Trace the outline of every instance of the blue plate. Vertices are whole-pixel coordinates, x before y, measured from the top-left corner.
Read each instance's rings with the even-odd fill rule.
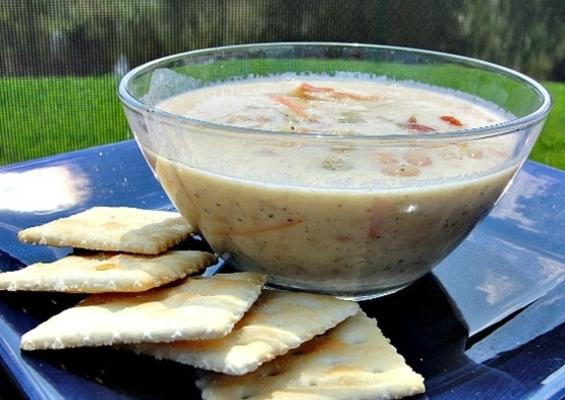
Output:
[[[368,314],[377,318],[382,329],[411,365],[426,378],[427,394],[417,398],[452,399],[518,398],[547,399],[565,397],[565,242],[565,173],[527,161],[500,203],[458,248],[430,274],[399,293],[361,304]],[[132,141],[115,144],[4,167],[0,171],[0,271],[14,270],[32,262],[54,260],[67,254],[71,250],[19,244],[15,236],[19,229],[75,213],[95,205],[132,206],[151,209],[172,209],[171,205]],[[106,348],[20,353],[19,341],[22,334],[50,316],[77,302],[81,296],[38,293],[5,293],[0,293],[0,359],[3,367],[21,394],[32,399],[83,398],[199,398],[199,393],[193,384],[195,371],[190,367]],[[202,241],[194,240],[184,244],[189,248],[206,246]]]

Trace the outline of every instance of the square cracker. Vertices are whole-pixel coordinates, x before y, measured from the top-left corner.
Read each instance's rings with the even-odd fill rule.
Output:
[[[312,294],[274,291],[265,291],[229,335],[219,339],[198,341],[179,341],[171,343],[159,343],[132,345],[133,350],[139,353],[148,354],[160,359],[167,359],[214,371],[235,375],[243,375],[256,369],[262,364],[296,347],[335,326],[346,318],[355,314],[360,310],[357,303],[326,296]]]
[[[199,271],[213,262],[215,256],[210,253],[198,251],[171,251],[154,256],[127,254],[105,253],[78,255],[71,255],[51,263],[37,263],[16,271],[0,273],[0,290],[52,291],[74,293],[136,292],[148,290],[168,283]]]
[[[395,399],[424,392],[423,377],[412,370],[378,328],[375,320],[367,317],[363,312],[359,312],[356,316],[349,318],[332,330],[304,344],[299,348],[262,366],[253,373],[238,377],[208,373],[198,380],[197,384],[203,391],[204,400],[243,399],[255,400],[264,399],[274,400],[281,399],[343,400]]]
[[[126,343],[153,342],[167,342],[177,340],[193,340],[223,337],[229,333],[260,294],[265,279],[262,275],[251,273],[217,274],[210,278],[188,278],[177,286],[155,289],[139,294],[106,294],[92,295],[74,307],[54,316],[22,336],[21,348],[25,350],[56,349],[85,346],[96,346]]]
[[[94,250],[125,252],[143,254],[156,254],[162,252],[184,240],[192,233],[192,229],[188,222],[178,213],[164,211],[146,210],[124,207],[96,207],[68,217],[55,220],[40,226],[24,229],[18,233],[18,238],[21,242],[55,246],[66,246]]]

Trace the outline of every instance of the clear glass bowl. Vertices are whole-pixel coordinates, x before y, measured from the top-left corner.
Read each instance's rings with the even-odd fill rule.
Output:
[[[236,269],[268,274],[270,285],[358,299],[374,297],[400,289],[427,273],[459,244],[496,203],[531,150],[550,108],[550,98],[545,89],[533,80],[512,70],[477,60],[429,51],[381,46],[331,43],[276,43],[214,48],[174,55],[147,63],[129,72],[120,83],[119,93],[128,121],[141,150],[169,197],[180,212],[205,238],[218,254],[228,254]],[[299,134],[229,126],[172,114],[155,107],[162,101],[197,88],[254,77],[274,77],[291,73],[305,79],[312,74],[342,74],[361,78],[384,77],[390,80],[416,82],[465,93],[495,105],[516,117],[502,123],[477,128],[416,134],[391,132],[383,135],[339,136],[328,134]],[[401,159],[414,151],[452,160],[454,167],[444,170],[440,177],[403,176],[402,170],[386,165],[390,158]],[[340,171],[339,180],[332,174],[312,179],[308,171],[312,165],[319,165],[328,154],[337,154],[341,161],[375,160],[375,169]],[[470,158],[476,159],[476,170],[463,173],[456,164]],[[281,163],[276,174],[271,174],[273,153],[280,157]],[[368,176],[362,183],[348,178],[348,173]],[[286,159],[296,160],[290,165],[283,164]],[[388,167],[389,179],[382,179]]]

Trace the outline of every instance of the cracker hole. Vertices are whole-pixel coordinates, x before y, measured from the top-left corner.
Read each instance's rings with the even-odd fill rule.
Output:
[[[250,399],[255,396],[255,393],[251,392],[247,389],[246,391],[245,387],[240,394],[240,398],[241,400],[245,400]]]
[[[333,357],[327,357],[323,359],[323,363],[326,365],[332,366],[336,366],[342,364],[344,360],[343,361],[343,357],[340,357],[337,356]]]

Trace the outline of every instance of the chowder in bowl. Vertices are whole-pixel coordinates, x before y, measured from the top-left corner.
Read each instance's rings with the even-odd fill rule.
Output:
[[[541,129],[550,105],[548,93],[536,82],[516,72],[477,60],[420,50],[364,45],[309,43],[284,43],[238,46],[201,50],[163,58],[136,68],[125,76],[118,89],[130,126],[143,153],[174,205],[219,254],[228,254],[236,269],[266,273],[271,285],[359,299],[373,297],[400,289],[427,273],[454,248],[495,204],[528,154]]]

